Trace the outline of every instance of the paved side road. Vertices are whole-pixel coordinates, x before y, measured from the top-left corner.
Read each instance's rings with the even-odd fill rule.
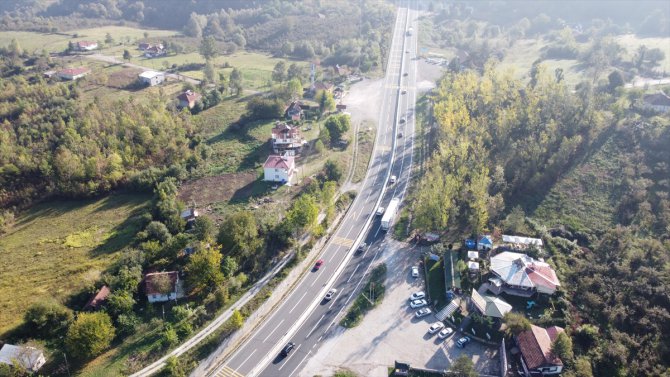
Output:
[[[123,66],[145,70],[156,70],[153,68],[146,67],[135,64],[122,61],[115,57],[97,53],[90,55],[80,55],[89,59],[114,64],[122,64]],[[168,77],[180,81],[188,82],[194,85],[199,85],[201,80],[194,79],[180,74],[170,73],[166,73],[166,77]]]

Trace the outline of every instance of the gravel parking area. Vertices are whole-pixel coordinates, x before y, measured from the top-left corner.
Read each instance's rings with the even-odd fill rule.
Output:
[[[416,309],[409,309],[408,299],[412,292],[424,290],[423,277],[411,278],[410,266],[419,264],[419,253],[406,244],[387,239],[381,260],[387,264],[388,269],[386,287],[386,295],[380,306],[369,312],[359,326],[349,330],[339,327],[332,332],[328,338],[301,371],[300,376],[329,375],[342,368],[349,369],[361,376],[388,376],[387,367],[392,366],[395,360],[407,362],[414,367],[442,370],[448,368],[452,361],[463,354],[467,354],[474,362],[477,369],[482,374],[495,375],[499,369],[497,350],[472,341],[465,349],[456,348],[455,343],[460,334],[455,334],[444,340],[427,333],[430,324],[437,321],[433,314],[420,318],[415,318]]]

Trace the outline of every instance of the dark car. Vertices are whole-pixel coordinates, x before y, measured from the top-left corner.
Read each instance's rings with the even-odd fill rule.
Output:
[[[404,74],[403,72],[403,76],[408,76],[408,74],[406,71]]]
[[[367,249],[367,245],[364,241],[363,243],[361,243],[357,249],[357,253],[361,253],[361,252],[365,251],[366,247]]]
[[[294,349],[295,345],[293,342],[289,342],[281,351],[280,355],[283,357],[284,357],[288,356],[290,352]]]

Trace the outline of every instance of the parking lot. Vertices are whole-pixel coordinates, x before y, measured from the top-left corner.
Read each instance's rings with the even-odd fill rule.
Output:
[[[413,292],[425,290],[423,276],[412,279],[410,266],[418,265],[420,253],[405,244],[387,239],[381,260],[387,264],[388,272],[386,286],[386,295],[379,306],[367,314],[361,324],[350,330],[339,327],[333,330],[320,346],[317,352],[300,372],[300,376],[329,375],[342,368],[350,369],[361,376],[388,376],[387,367],[392,366],[395,360],[406,362],[415,367],[441,370],[448,369],[452,361],[464,354],[471,358],[479,372],[486,375],[497,375],[499,369],[498,350],[473,341],[463,349],[456,347],[455,342],[462,335],[457,333],[443,340],[438,338],[437,334],[432,335],[428,334],[429,327],[436,319],[433,314],[420,318],[415,317],[416,309],[410,309],[408,299]]]

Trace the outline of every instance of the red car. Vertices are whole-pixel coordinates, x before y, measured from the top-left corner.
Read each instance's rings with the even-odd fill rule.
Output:
[[[317,261],[314,267],[314,270],[319,270],[320,268],[324,263],[324,261],[320,259],[320,260]]]

